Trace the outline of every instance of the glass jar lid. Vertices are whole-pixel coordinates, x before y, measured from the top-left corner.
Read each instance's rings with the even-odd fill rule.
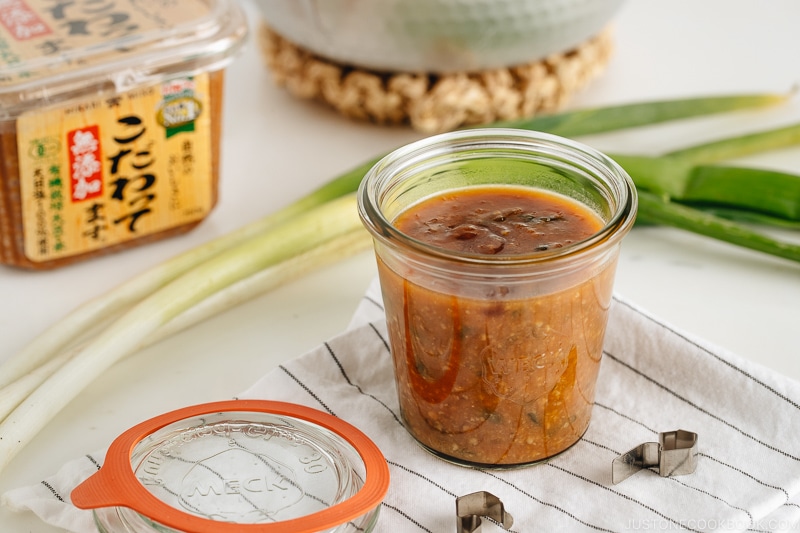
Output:
[[[250,532],[254,533],[347,531],[336,526],[345,525],[359,531],[370,530],[375,522],[380,504],[388,488],[389,476],[387,463],[377,446],[360,430],[336,417],[307,407],[281,402],[257,400],[237,400],[198,405],[170,412],[136,425],[119,436],[110,446],[101,469],[73,490],[71,500],[78,508],[93,509],[99,526],[107,531],[174,531],[196,533]]]

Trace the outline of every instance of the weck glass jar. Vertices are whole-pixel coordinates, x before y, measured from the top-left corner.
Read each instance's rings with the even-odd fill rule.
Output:
[[[79,508],[92,510],[99,533],[371,533],[377,524],[381,504],[389,485],[388,465],[377,446],[357,428],[329,414],[296,404],[259,400],[235,400],[193,406],[166,413],[130,428],[111,443],[102,468],[71,491],[71,501]]]
[[[406,428],[423,447],[441,458],[467,466],[510,468],[533,464],[562,452],[579,440],[589,425],[620,244],[634,222],[638,198],[632,180],[612,159],[585,145],[548,134],[510,129],[473,129],[434,136],[403,147],[378,162],[365,177],[358,194],[360,214],[374,241],[401,411]]]

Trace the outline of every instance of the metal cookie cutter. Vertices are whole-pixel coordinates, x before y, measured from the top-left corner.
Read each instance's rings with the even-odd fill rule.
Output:
[[[663,477],[689,474],[695,472],[697,461],[696,453],[697,441],[697,434],[689,431],[680,430],[659,433],[659,442],[647,442],[640,445],[614,459],[612,466],[612,483],[617,484],[643,469],[657,466],[659,474]]]
[[[456,499],[456,509],[458,520],[457,533],[479,533],[481,530],[482,517],[487,517],[501,525],[506,529],[512,528],[513,523],[513,519],[511,515],[505,511],[502,501],[498,498],[490,493],[484,491],[480,491],[462,496]]]

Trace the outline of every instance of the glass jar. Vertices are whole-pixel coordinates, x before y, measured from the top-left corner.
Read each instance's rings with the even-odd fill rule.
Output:
[[[70,499],[79,508],[92,509],[99,533],[360,533],[373,531],[378,519],[380,504],[389,486],[388,465],[375,444],[358,429],[332,415],[299,405],[263,400],[239,400],[194,406],[167,413],[132,427],[112,442],[102,468],[74,489]]]
[[[620,244],[634,222],[637,204],[636,190],[629,176],[610,157],[579,143],[544,133],[507,129],[475,129],[434,136],[403,147],[383,158],[367,173],[358,193],[360,217],[373,236],[401,411],[406,428],[425,449],[442,458],[465,466],[509,468],[533,464],[562,452],[579,440],[589,425]],[[493,255],[449,249],[412,237],[395,227],[398,216],[433,196],[486,186],[539,191],[565,199],[596,215],[598,230],[586,238],[557,247],[509,255]]]

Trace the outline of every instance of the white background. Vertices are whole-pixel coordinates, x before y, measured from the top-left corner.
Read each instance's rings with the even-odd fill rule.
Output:
[[[221,199],[214,213],[199,227],[187,235],[55,271],[37,273],[0,266],[0,359],[8,358],[48,326],[81,303],[157,263],[284,206],[343,171],[422,135],[411,130],[351,122],[322,106],[295,99],[273,84],[254,42],[227,71]],[[145,419],[174,408],[233,397],[282,360],[302,354],[343,329],[375,270],[371,253],[367,252],[304,277],[123,360],[69,404],[0,475],[0,491],[41,481],[66,461],[107,446],[120,432]],[[604,75],[570,101],[570,108],[662,98],[748,92],[787,92],[800,81],[800,3],[795,0],[672,0],[629,0],[616,19],[616,51]],[[800,378],[800,266],[668,228],[635,228],[624,242],[616,291],[684,330],[791,377]],[[600,149],[622,153],[656,153],[703,140],[800,120],[800,96],[781,108],[582,139]],[[0,508],[0,529],[4,532],[55,532],[29,514],[14,514]],[[751,158],[741,163],[765,165],[800,172],[800,147]],[[247,4],[254,25],[256,12]]]

